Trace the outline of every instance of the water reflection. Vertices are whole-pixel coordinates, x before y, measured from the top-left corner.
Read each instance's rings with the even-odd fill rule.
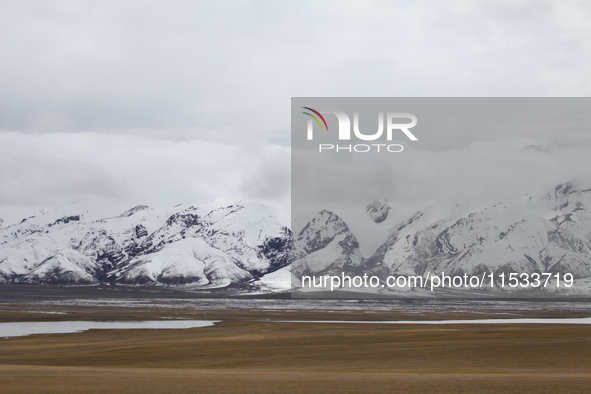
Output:
[[[204,327],[213,325],[217,321],[193,320],[165,320],[163,321],[73,321],[51,322],[22,322],[0,323],[0,337],[10,337],[25,336],[33,334],[45,334],[68,333],[82,332],[92,329],[183,329],[199,327]]]

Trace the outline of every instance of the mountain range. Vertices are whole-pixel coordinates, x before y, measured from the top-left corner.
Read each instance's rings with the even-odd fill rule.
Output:
[[[291,236],[289,229],[274,216],[269,206],[241,203],[219,207],[210,203],[200,207],[184,204],[167,209],[155,209],[141,205],[113,217],[90,219],[91,215],[75,204],[29,218],[0,230],[0,283],[15,283],[73,285],[86,285],[104,283],[132,285],[191,285],[203,288],[209,288],[248,283],[288,265]]]
[[[515,200],[496,204],[480,210],[471,211],[467,202],[461,199],[437,201],[394,224],[386,223],[383,231],[388,236],[369,257],[361,257],[359,241],[345,221],[335,213],[323,210],[295,236],[292,269],[296,280],[304,275],[359,275],[364,273],[377,276],[383,280],[389,276],[421,276],[436,275],[444,273],[451,276],[495,274],[495,287],[499,289],[499,274],[570,273],[578,283],[591,283],[591,189],[576,182],[567,182],[551,188],[531,193]],[[381,225],[375,218],[375,212],[380,210],[374,202],[367,209],[372,219],[371,225]]]
[[[195,206],[188,204],[156,209],[141,204],[116,216],[97,219],[75,204],[24,219],[20,223],[0,228],[0,283],[73,285],[114,284],[138,286],[182,286],[203,289],[235,287],[256,291],[289,290],[292,273],[296,282],[303,275],[371,274],[380,277],[436,274],[461,275],[479,275],[483,273],[571,273],[576,281],[591,282],[591,189],[580,182],[570,181],[517,198],[473,211],[463,199],[435,201],[406,217],[398,217],[386,200],[377,200],[360,208],[368,216],[368,222],[384,233],[377,249],[367,256],[362,255],[358,236],[340,216],[328,210],[321,210],[296,234],[292,234],[282,214],[263,204],[242,202],[220,207],[212,202]]]

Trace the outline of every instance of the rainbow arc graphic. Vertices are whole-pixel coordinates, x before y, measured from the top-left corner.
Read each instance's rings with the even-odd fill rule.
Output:
[[[311,108],[307,107],[301,107],[303,108],[312,112],[313,112],[313,114],[308,112],[302,112],[302,113],[307,115],[314,119],[322,130],[325,127],[328,132],[328,126],[326,121],[324,117],[317,111]],[[320,120],[322,120],[322,124],[321,122]]]

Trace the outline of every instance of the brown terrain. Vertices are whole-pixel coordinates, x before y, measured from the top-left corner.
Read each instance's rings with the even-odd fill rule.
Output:
[[[514,317],[574,317],[589,316],[585,311],[509,311],[505,314],[475,311],[471,313],[437,309],[417,315],[403,310],[391,311],[261,310],[199,310],[146,306],[119,307],[109,306],[47,304],[40,306],[29,301],[14,301],[0,303],[0,321],[87,320],[150,320],[167,318],[218,319],[217,325],[203,328],[167,330],[94,330],[71,334],[48,334],[0,339],[0,393],[60,392],[123,393],[246,392],[250,393],[327,392],[439,392],[452,393],[591,392],[591,325],[527,324],[459,324],[455,325],[319,323],[283,322],[289,320],[371,320]]]

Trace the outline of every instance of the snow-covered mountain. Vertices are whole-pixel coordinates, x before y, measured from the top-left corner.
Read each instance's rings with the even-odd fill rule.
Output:
[[[513,201],[504,202],[475,212],[469,212],[467,201],[438,201],[389,228],[389,238],[370,256],[363,258],[357,254],[357,246],[355,238],[341,218],[328,211],[321,212],[295,239],[296,250],[300,250],[295,256],[293,271],[321,274],[330,273],[336,270],[350,274],[364,272],[384,278],[389,275],[398,276],[437,274],[444,272],[449,275],[475,275],[492,272],[497,273],[571,273],[576,278],[591,278],[591,189],[576,182],[567,182],[547,190],[532,193]],[[300,251],[310,249],[307,255]]]
[[[332,212],[323,210],[300,231],[294,242],[292,273],[296,279],[303,275],[320,274],[339,274],[344,271],[350,271],[361,264],[362,258],[357,240],[343,220]]]
[[[376,200],[369,204],[365,208],[366,212],[375,223],[380,223],[384,222],[387,218],[391,207],[386,200]]]
[[[157,209],[140,205],[118,215],[98,219],[87,209],[75,204],[24,219],[19,223],[0,229],[0,283],[91,284],[109,283],[142,286],[146,285],[183,286],[209,289],[238,284],[257,291],[288,290],[290,277],[296,280],[304,275],[370,274],[381,277],[435,274],[462,275],[478,275],[482,273],[572,273],[575,279],[591,282],[591,188],[576,182],[567,182],[548,189],[528,194],[521,198],[474,211],[465,199],[439,200],[396,223],[391,213],[385,220],[378,220],[391,209],[384,201],[360,207],[373,234],[377,229],[383,233],[370,253],[362,255],[358,235],[340,216],[323,209],[296,235],[292,236],[285,219],[278,219],[285,214],[258,203],[240,203],[222,206],[210,203],[195,206],[187,204]]]
[[[241,203],[220,207],[209,203],[201,206],[179,205],[172,208],[156,209],[140,205],[116,216],[96,220],[88,211],[75,204],[34,216],[0,230],[0,283],[94,284],[99,283],[111,283],[135,285],[188,285],[210,288],[250,282],[288,265],[291,234],[284,221],[278,219],[269,206],[252,203]]]

